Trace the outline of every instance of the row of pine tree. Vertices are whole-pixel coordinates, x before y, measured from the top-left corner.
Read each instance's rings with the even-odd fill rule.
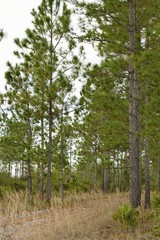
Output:
[[[72,0],[68,1],[58,0],[43,0],[37,10],[32,10],[33,24],[32,29],[27,29],[24,39],[15,39],[16,49],[14,53],[17,58],[17,63],[7,63],[8,70],[5,74],[6,82],[6,91],[0,95],[1,105],[1,133],[0,142],[1,170],[18,177],[27,182],[27,187],[31,201],[35,191],[39,188],[41,199],[50,202],[52,192],[60,190],[62,201],[64,200],[65,192],[74,189],[83,191],[101,188],[102,184],[102,177],[108,168],[110,172],[109,179],[109,190],[115,190],[117,186],[122,190],[127,190],[130,182],[130,201],[133,209],[141,204],[141,192],[145,189],[145,204],[146,208],[150,207],[150,189],[160,189],[160,86],[159,82],[160,36],[160,0],[151,1],[147,0],[108,0],[88,1]],[[97,53],[93,62],[88,62],[86,50],[90,44]],[[76,85],[80,86],[81,81],[82,88],[77,89]],[[97,57],[97,64],[93,63]],[[4,37],[2,31],[0,37]],[[77,92],[80,91],[80,98]]]

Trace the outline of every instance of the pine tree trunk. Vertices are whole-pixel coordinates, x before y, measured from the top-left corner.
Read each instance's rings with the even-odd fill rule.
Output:
[[[128,191],[128,171],[129,167],[127,159],[127,151],[125,151],[124,164],[123,178],[124,184],[124,190],[125,192]]]
[[[21,171],[20,175],[23,180],[25,177],[25,172],[24,165],[25,167],[24,162],[22,159],[21,164]]]
[[[150,208],[150,183],[149,164],[150,161],[149,156],[149,141],[147,138],[145,141],[145,206],[146,210],[148,208]]]
[[[94,171],[93,180],[94,192],[96,192],[97,188],[97,159],[95,159],[93,163],[94,164],[93,168],[94,166]]]
[[[41,169],[40,182],[40,194],[42,202],[44,199],[44,121],[42,117],[41,122],[41,141],[42,157],[42,162],[40,164]]]
[[[129,47],[130,51],[129,62],[129,91],[130,95],[129,112],[129,119],[130,141],[130,201],[133,209],[134,208],[138,207],[141,203],[141,172],[140,157],[141,153],[140,134],[140,105],[139,101],[140,97],[140,86],[138,81],[136,72],[134,68],[133,60],[132,59],[134,55],[135,51],[136,40],[136,17],[135,0],[129,0]]]
[[[115,182],[116,174],[115,167],[113,165],[113,171],[112,175],[113,173],[112,180],[112,191],[114,192],[116,188],[116,182],[115,184],[116,180]]]
[[[32,205],[33,196],[32,185],[32,180],[31,165],[31,160],[28,152],[27,166],[28,172],[28,188],[29,200]]]
[[[103,171],[103,192],[105,193],[109,193],[110,191],[110,168],[104,168]]]
[[[41,169],[40,182],[40,197],[43,202],[44,198],[44,165],[42,161],[41,165]]]
[[[27,154],[27,162],[28,178],[28,190],[30,203],[32,204],[33,198],[33,193],[32,178],[31,163],[31,159],[30,155],[32,144],[32,131],[30,119],[29,117],[27,121],[28,129],[28,139]],[[30,106],[28,102],[28,110],[30,110]]]
[[[53,116],[53,112],[52,107],[53,109],[52,91],[53,73],[53,38],[53,30],[51,30],[50,35],[50,73],[49,90],[49,135],[48,152],[48,163],[47,180],[46,195],[47,201],[50,206],[51,194],[51,177],[52,159],[52,132]],[[51,18],[51,23],[52,21],[53,7],[51,4],[50,14]]]
[[[160,153],[159,151],[158,158],[158,190],[160,193]]]
[[[61,197],[62,207],[64,206],[64,143],[63,128],[63,112],[62,110],[61,123],[61,164],[60,175],[61,177],[60,190]]]
[[[145,208],[147,209],[151,207],[150,204],[150,161],[149,144],[149,139],[147,135],[145,139],[145,144],[144,148],[145,152]],[[149,102],[149,96],[147,92],[147,90],[149,87],[150,86],[146,85],[146,89],[145,104],[147,105]],[[149,120],[148,116],[146,116],[146,131],[148,128],[148,120]]]
[[[51,196],[51,172],[52,156],[52,100],[50,100],[49,113],[49,136],[48,151],[48,163],[47,176],[47,180],[46,195],[48,204],[50,204]]]
[[[119,191],[121,192],[123,190],[122,183],[122,178],[123,170],[123,166],[122,161],[123,163],[123,157],[121,153],[121,157],[119,161]]]

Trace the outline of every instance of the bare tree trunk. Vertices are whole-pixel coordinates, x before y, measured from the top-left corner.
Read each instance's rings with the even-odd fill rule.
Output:
[[[119,153],[117,150],[115,154],[116,159],[116,163],[117,175],[117,191],[119,191],[120,183],[120,177],[119,164]]]
[[[18,171],[19,173],[18,164],[16,161],[15,172],[15,176],[18,177]]]
[[[147,209],[151,207],[150,204],[150,161],[149,144],[149,138],[146,134],[145,143],[144,149],[145,151],[145,208]],[[149,102],[149,96],[147,92],[147,89],[150,87],[146,85],[146,89],[145,104],[147,105]],[[148,128],[148,122],[149,118],[150,117],[146,116],[146,132]]]
[[[53,30],[51,30],[50,37],[50,71],[50,76],[49,87],[50,85],[49,92],[50,90],[49,95],[49,135],[48,152],[48,161],[47,178],[46,195],[46,199],[49,205],[50,205],[51,195],[51,177],[52,159],[52,132],[53,116],[53,112],[52,107],[53,109],[52,91],[51,93],[53,78],[53,51],[52,53],[53,45]],[[53,6],[51,4],[51,13],[50,11],[51,19],[52,19],[53,10]]]
[[[145,142],[145,206],[146,210],[148,208],[150,208],[150,176],[149,171],[150,173],[149,166],[150,161],[149,156],[149,139],[146,139]]]
[[[44,165],[42,161],[41,163],[41,169],[40,182],[40,197],[43,202],[44,199]]]
[[[125,155],[124,166],[124,171],[123,175],[125,176],[123,176],[124,182],[124,191],[128,191],[128,186],[129,188],[128,183],[128,178],[129,166],[129,162],[127,160],[127,151],[125,151]]]
[[[134,208],[138,207],[141,203],[141,170],[140,157],[141,153],[140,132],[140,102],[139,104],[140,96],[140,86],[137,77],[136,71],[134,67],[133,61],[133,57],[135,52],[136,40],[136,13],[135,0],[129,0],[129,47],[130,51],[129,62],[129,90],[130,94],[129,113],[129,119],[130,141],[130,200],[132,207],[133,208]]]
[[[123,189],[122,185],[122,181],[123,169],[124,169],[123,164],[123,153],[121,152],[120,156],[121,156],[119,160],[119,172],[120,170],[119,175],[119,191],[121,192]]]
[[[113,173],[112,180],[112,191],[114,192],[116,188],[115,178],[116,174],[115,167],[113,165],[113,171],[112,175]]]
[[[110,192],[110,168],[107,168],[103,169],[103,192],[106,193]]]
[[[32,132],[30,120],[28,117],[28,123],[27,121],[28,127],[28,141],[26,150],[27,152],[27,172],[28,184],[28,188],[29,200],[32,205],[33,196],[32,185],[32,178],[31,165],[31,161],[30,154],[32,142]],[[29,106],[28,104],[28,108],[29,110]]]
[[[42,202],[44,199],[44,120],[42,117],[41,122],[41,151],[42,151],[41,153],[42,157],[40,166],[41,168],[40,183],[40,195]]]
[[[52,157],[52,100],[50,100],[49,113],[49,136],[48,151],[48,159],[47,180],[46,195],[47,200],[48,204],[50,204],[51,196],[51,173]]]
[[[28,171],[27,175],[28,183],[28,188],[29,200],[32,205],[33,197],[33,193],[32,178],[31,163],[30,152],[30,148],[28,148],[27,151],[27,173]]]
[[[94,192],[96,192],[97,188],[97,159],[95,159],[93,164],[94,164],[93,168],[94,166],[94,171],[93,180]]]
[[[28,178],[28,191],[30,203],[32,204],[33,200],[33,193],[32,178],[31,163],[31,159],[30,154],[32,146],[32,134],[31,121],[29,117],[28,118],[27,122],[28,128],[28,136],[27,149],[26,147],[27,153],[27,166],[28,176],[27,174]],[[30,106],[28,102],[28,111],[30,110]]]
[[[114,149],[113,156],[113,163],[114,161],[113,170],[113,191],[116,191],[117,189],[117,184],[118,174],[116,168],[116,163],[115,165],[116,161],[116,152]]]
[[[60,189],[61,198],[62,206],[64,206],[64,142],[63,127],[63,111],[62,109],[61,124],[61,165],[60,174],[61,178]]]
[[[28,188],[29,200],[32,205],[33,198],[33,194],[32,179],[31,166],[31,162],[29,150],[26,151],[28,151],[27,155],[28,155],[27,159],[27,163],[28,175]]]
[[[25,171],[24,167],[25,169],[25,164],[23,160],[22,160],[20,164],[21,168],[21,173],[20,174],[22,179],[26,178],[25,177]]]
[[[159,150],[158,157],[158,190],[160,193],[160,152]]]

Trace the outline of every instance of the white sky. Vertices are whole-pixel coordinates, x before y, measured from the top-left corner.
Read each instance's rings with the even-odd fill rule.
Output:
[[[0,42],[0,92],[4,91],[5,81],[4,75],[7,69],[6,64],[7,61],[14,63],[16,60],[12,52],[16,50],[16,46],[14,43],[14,39],[17,38],[23,38],[25,35],[25,31],[26,29],[31,27],[31,22],[33,19],[31,13],[32,9],[35,8],[35,9],[40,5],[41,1],[42,0],[0,0],[0,28],[2,28],[6,34],[5,38]],[[98,60],[96,56],[95,52],[91,46],[87,44],[87,59],[92,62],[97,62]]]
[[[4,90],[5,81],[4,76],[5,71],[7,70],[6,66],[6,62],[9,61],[13,62],[14,60],[13,51],[16,50],[16,46],[13,41],[17,37],[21,39],[25,36],[25,30],[31,26],[32,17],[30,13],[31,13],[32,9],[37,7],[41,2],[41,0],[0,0],[0,28],[4,29],[4,31],[6,34],[5,38],[0,42],[0,92]]]

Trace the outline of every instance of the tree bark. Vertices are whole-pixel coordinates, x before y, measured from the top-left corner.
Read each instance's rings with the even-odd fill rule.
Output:
[[[141,172],[140,157],[141,153],[140,132],[140,101],[139,103],[140,97],[140,86],[137,77],[136,71],[134,67],[133,61],[133,57],[135,53],[136,39],[136,13],[135,0],[129,0],[129,51],[130,49],[129,58],[129,91],[130,95],[129,110],[129,121],[130,143],[130,200],[132,208],[134,208],[138,207],[141,203]]]
[[[46,195],[48,204],[50,204],[51,196],[51,176],[52,160],[52,100],[50,96],[49,109],[49,136],[48,151],[48,163],[47,176],[47,180]]]
[[[60,174],[61,178],[60,187],[60,193],[61,197],[62,207],[64,207],[64,136],[63,131],[64,133],[63,128],[63,111],[62,109],[61,124],[61,161]]]
[[[123,175],[124,183],[124,190],[125,192],[128,191],[129,187],[128,183],[129,183],[128,179],[129,167],[128,156],[126,155],[128,155],[127,151],[125,151],[125,155],[124,166],[124,171]]]
[[[22,160],[20,164],[21,171],[20,175],[22,179],[24,179],[26,174],[25,168],[25,164],[23,160]]]
[[[144,145],[145,154],[145,206],[143,206],[147,209],[149,209],[151,207],[150,202],[150,161],[149,144],[149,138],[146,133],[145,142],[145,147]],[[146,89],[145,104],[147,105],[149,102],[149,96],[147,92],[147,89],[149,89],[149,87],[150,86],[146,85]],[[148,124],[149,118],[150,117],[146,116],[146,132],[148,128]]]
[[[160,193],[160,151],[158,154],[158,190]]]
[[[110,168],[108,167],[109,168],[104,168],[103,171],[103,192],[105,193],[109,193],[110,191]]]
[[[40,195],[42,202],[44,199],[44,120],[42,117],[41,122],[41,151],[42,151],[41,153],[42,157],[40,165],[41,170],[40,181]]]
[[[28,155],[27,159],[27,163],[28,175],[28,188],[29,200],[32,205],[33,195],[32,184],[32,180],[31,165],[31,160],[29,155],[30,155],[28,151],[27,155]]]
[[[32,146],[32,131],[30,118],[29,115],[27,120],[28,130],[28,135],[27,150],[26,148],[27,152],[27,163],[28,179],[28,191],[30,204],[32,204],[33,200],[33,193],[32,178],[31,163],[31,158],[30,154]],[[28,113],[30,110],[30,105],[28,101]]]
[[[50,205],[51,195],[51,177],[52,159],[52,133],[53,115],[53,108],[52,91],[53,73],[53,39],[53,31],[51,28],[50,39],[50,72],[49,89],[49,123],[49,135],[48,152],[48,164],[47,179],[46,196],[48,204]],[[51,10],[50,15],[51,13],[51,20],[52,18],[53,11],[53,7],[51,4]],[[52,23],[52,20],[51,21]]]
[[[93,181],[94,192],[96,192],[97,188],[97,159],[95,159],[93,163],[94,170]]]
[[[150,161],[149,156],[149,141],[148,137],[145,141],[145,207],[146,209],[150,208],[150,176],[149,171],[150,173],[149,166]]]

